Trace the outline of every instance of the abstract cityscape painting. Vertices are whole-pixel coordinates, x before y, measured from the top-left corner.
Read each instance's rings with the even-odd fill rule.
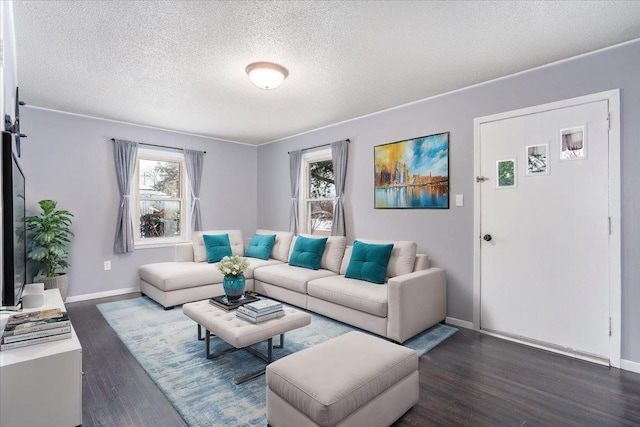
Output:
[[[375,169],[374,185],[375,191],[375,209],[414,209],[418,208],[435,209],[449,209],[449,132],[445,132],[386,144],[374,147]]]

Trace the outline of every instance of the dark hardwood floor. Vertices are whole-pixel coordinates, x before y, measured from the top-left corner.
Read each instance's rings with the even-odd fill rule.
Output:
[[[624,426],[640,426],[640,374],[604,367],[496,338],[461,328],[458,333],[420,358],[420,402],[400,419],[394,426]],[[96,308],[96,304],[140,296],[131,295],[67,304],[68,311],[83,348],[83,426],[186,426],[177,412],[124,346]]]

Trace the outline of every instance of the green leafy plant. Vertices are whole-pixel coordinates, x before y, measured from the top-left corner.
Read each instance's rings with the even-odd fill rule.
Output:
[[[219,262],[218,267],[219,271],[226,277],[237,277],[241,276],[245,272],[249,265],[248,261],[246,259],[242,258],[237,255],[234,255],[230,257],[226,256]]]
[[[38,203],[42,211],[39,216],[31,216],[26,219],[27,229],[29,233],[27,259],[43,264],[43,268],[39,274],[45,277],[55,277],[59,270],[66,268],[70,266],[66,259],[68,256],[67,246],[70,242],[70,237],[74,235],[70,230],[72,214],[65,210],[55,210],[57,203],[52,200],[42,200]]]

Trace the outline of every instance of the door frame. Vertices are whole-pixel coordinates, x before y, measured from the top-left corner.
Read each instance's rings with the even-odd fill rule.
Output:
[[[608,158],[609,177],[608,181],[610,226],[609,247],[609,308],[610,320],[609,365],[620,369],[621,347],[621,182],[620,159],[620,89],[615,89],[607,91],[535,106],[501,113],[477,118],[474,119],[474,179],[481,174],[480,159],[481,150],[480,131],[481,124],[485,123],[590,103],[604,100],[608,101],[609,113],[609,137]],[[481,212],[480,187],[481,183],[474,183],[474,237],[473,296],[473,329],[481,332],[480,327],[481,297]],[[546,349],[553,351],[558,351],[552,348]]]

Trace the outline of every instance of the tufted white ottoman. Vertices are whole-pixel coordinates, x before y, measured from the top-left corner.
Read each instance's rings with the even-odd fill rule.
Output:
[[[419,401],[418,357],[415,351],[379,338],[359,332],[351,332],[321,344],[289,355],[269,365],[266,370],[267,392],[267,423],[273,427],[296,426],[389,426]]]
[[[280,348],[284,345],[284,333],[310,324],[311,316],[307,313],[288,307],[284,307],[285,316],[254,324],[237,317],[235,311],[227,312],[212,305],[206,300],[183,304],[183,313],[197,323],[198,329],[198,339],[205,339],[205,355],[209,360],[237,350],[243,349],[258,357],[268,363],[272,362],[272,351],[273,347]],[[210,353],[210,341],[211,335],[217,336],[234,347],[214,354]],[[236,384],[240,384],[265,373],[264,369],[256,372],[233,380]],[[250,346],[263,341],[268,341],[267,356],[261,353]],[[280,334],[280,344],[274,347],[272,338]],[[200,335],[202,326],[207,331],[204,338]]]

